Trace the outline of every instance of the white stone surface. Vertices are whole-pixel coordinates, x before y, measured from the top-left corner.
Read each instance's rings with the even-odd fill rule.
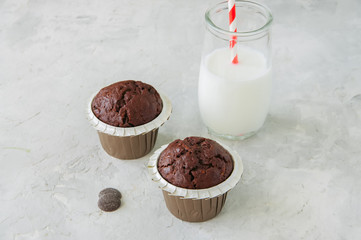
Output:
[[[96,133],[87,122],[85,108],[90,95],[104,86],[119,80],[134,79],[146,81],[168,95],[173,104],[174,110],[170,120],[161,128],[156,148],[175,139],[193,135],[209,136],[199,116],[197,101],[197,86],[201,48],[203,40],[203,14],[206,8],[217,1],[187,0],[180,1],[68,0],[0,0],[0,239],[248,239],[359,239],[361,235],[361,158],[361,2],[357,0],[305,0],[289,1],[283,0],[265,1],[275,15],[273,31],[274,91],[270,113],[264,128],[255,136],[242,142],[222,141],[237,151],[243,158],[245,169],[241,182],[230,192],[225,206],[219,216],[205,223],[187,223],[174,218],[166,209],[161,192],[148,176],[146,165],[148,156],[135,161],[124,161],[113,159],[102,150]],[[114,213],[102,213],[97,206],[97,195],[104,187],[115,187],[123,193],[122,207]]]

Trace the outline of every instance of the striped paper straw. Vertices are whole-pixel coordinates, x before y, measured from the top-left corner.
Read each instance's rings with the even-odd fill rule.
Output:
[[[236,19],[236,13],[235,0],[228,0],[229,18],[229,30],[232,32],[237,32]],[[237,64],[238,62],[238,57],[235,46],[237,42],[237,36],[232,36],[231,40],[230,41],[231,56],[231,60],[233,64]]]

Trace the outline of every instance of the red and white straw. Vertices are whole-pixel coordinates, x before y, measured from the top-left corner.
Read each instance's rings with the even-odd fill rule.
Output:
[[[228,0],[229,18],[229,30],[232,32],[237,32],[236,19],[236,13],[235,0]],[[230,41],[231,56],[231,60],[233,64],[237,64],[238,62],[238,57],[235,46],[237,42],[237,36],[232,36],[231,40]]]

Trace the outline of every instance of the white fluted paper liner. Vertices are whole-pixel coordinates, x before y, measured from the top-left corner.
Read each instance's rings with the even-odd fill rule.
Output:
[[[97,93],[91,97],[89,102],[87,110],[88,114],[88,118],[91,124],[96,130],[110,135],[124,137],[128,136],[132,136],[144,134],[162,126],[169,118],[172,111],[172,106],[170,100],[164,95],[160,93],[159,94],[162,100],[163,106],[161,113],[152,121],[142,125],[134,127],[125,127],[127,128],[120,127],[116,127],[105,123],[99,120],[94,114],[91,106],[93,99]]]
[[[238,183],[241,178],[243,171],[243,166],[241,158],[237,152],[232,150],[227,146],[216,141],[229,152],[232,156],[234,163],[234,167],[232,172],[230,176],[226,180],[219,184],[213,187],[204,189],[187,189],[175,186],[171,184],[162,177],[159,172],[157,166],[158,159],[161,153],[168,145],[168,144],[161,146],[150,158],[148,165],[148,170],[151,175],[153,181],[156,182],[161,189],[173,195],[182,197],[186,199],[206,199],[216,197],[223,194],[227,192],[231,189]]]

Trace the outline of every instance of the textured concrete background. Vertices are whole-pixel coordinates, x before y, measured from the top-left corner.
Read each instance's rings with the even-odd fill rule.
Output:
[[[203,223],[187,223],[174,218],[166,209],[161,192],[148,176],[146,165],[149,155],[139,160],[125,161],[113,159],[102,150],[96,133],[88,123],[85,110],[90,96],[104,86],[120,80],[135,79],[147,82],[168,95],[173,104],[174,111],[169,121],[161,128],[155,149],[175,139],[193,135],[209,136],[200,118],[197,101],[197,85],[204,30],[203,15],[206,8],[219,1],[185,0],[181,1],[67,0],[62,1],[28,0],[0,0],[0,239],[237,239],[358,239],[361,235],[361,183],[360,179],[361,105],[361,2],[357,0],[332,0],[264,1],[272,10],[275,18],[273,30],[274,87],[271,110],[265,126],[256,136],[241,142],[221,141],[238,151],[243,158],[245,169],[241,182],[229,193],[225,207],[216,219]],[[116,187],[123,193],[123,204],[117,212],[103,214],[97,207],[97,194],[105,187]]]

